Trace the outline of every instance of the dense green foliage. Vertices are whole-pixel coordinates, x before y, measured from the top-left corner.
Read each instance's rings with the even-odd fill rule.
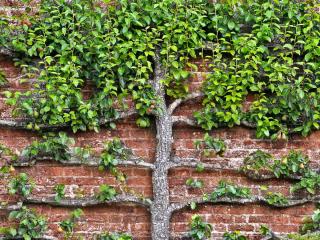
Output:
[[[306,136],[311,130],[319,128],[320,111],[318,101],[320,66],[319,26],[320,20],[319,13],[315,11],[317,1],[277,1],[249,0],[236,2],[230,1],[222,1],[216,4],[210,4],[205,0],[189,0],[187,4],[181,0],[168,1],[138,0],[133,1],[119,0],[116,5],[105,8],[97,7],[94,0],[75,0],[70,3],[66,0],[42,1],[40,12],[29,21],[25,22],[15,30],[18,34],[9,34],[8,26],[1,38],[3,45],[15,51],[18,57],[18,63],[29,77],[37,76],[38,81],[33,83],[34,89],[25,93],[7,93],[8,103],[16,106],[16,113],[29,116],[32,120],[28,127],[38,129],[41,122],[52,125],[67,124],[72,126],[73,131],[92,129],[98,130],[99,126],[107,120],[118,116],[116,109],[126,109],[125,99],[132,99],[140,116],[137,120],[138,126],[145,127],[150,125],[149,114],[162,112],[157,105],[158,99],[150,83],[154,73],[154,57],[158,50],[165,73],[164,83],[168,95],[175,98],[182,97],[188,92],[187,78],[196,67],[190,60],[199,56],[209,61],[210,72],[203,86],[205,96],[203,101],[204,109],[194,114],[198,123],[206,130],[221,126],[233,126],[245,121],[257,127],[257,137],[285,138],[289,132],[298,132]],[[254,99],[248,110],[242,106],[248,95],[253,95]],[[84,95],[83,89],[88,85],[92,86],[94,94]],[[205,54],[208,47],[213,54]],[[1,24],[7,26],[6,21],[2,19]],[[110,127],[116,127],[111,122]]]
[[[201,48],[206,35],[203,29],[207,15],[205,0],[192,0],[187,4],[180,0],[171,1],[165,0],[160,2],[148,0],[131,1],[123,0],[117,1],[117,7],[109,6],[107,10],[95,6],[95,1],[85,0],[74,0],[71,4],[64,0],[42,1],[40,13],[30,20],[29,24],[25,24],[18,30],[20,34],[11,38],[11,48],[20,54],[20,64],[27,73],[38,76],[38,82],[34,84],[34,90],[24,93],[18,92],[14,94],[8,92],[8,103],[16,106],[16,112],[30,117],[34,120],[30,127],[37,128],[40,123],[47,123],[51,125],[67,124],[71,125],[74,131],[90,129],[98,130],[100,120],[118,116],[114,108],[115,102],[122,106],[121,99],[131,96],[140,117],[137,122],[142,128],[150,125],[147,115],[151,112],[157,112],[157,98],[149,82],[153,74],[153,59],[157,47],[161,45],[161,61],[166,70],[165,83],[169,87],[167,93],[172,96],[181,96],[186,90],[187,86],[182,86],[189,73],[184,68],[188,63],[189,57],[196,57],[195,48]],[[94,88],[94,93],[87,100],[81,91],[89,82]],[[32,60],[36,56],[40,61],[35,67]]]
[[[248,0],[239,2],[233,5],[225,4],[214,4],[214,11],[210,16],[210,32],[208,36],[213,43],[213,53],[210,69],[214,72],[208,76],[203,89],[205,94],[204,105],[204,110],[195,115],[202,127],[208,130],[221,125],[233,126],[239,124],[245,119],[257,126],[257,137],[283,138],[290,130],[306,135],[313,129],[319,129],[320,107],[319,103],[320,51],[319,39],[320,35],[320,14],[316,11],[317,1],[296,1],[282,0],[276,1]],[[244,111],[243,103],[250,92],[254,95],[254,100],[250,107],[249,111]]]
[[[203,109],[194,114],[197,122],[203,129],[208,130],[222,126],[247,125],[256,126],[258,138],[286,139],[288,134],[296,132],[305,136],[315,129],[319,129],[320,111],[319,103],[320,63],[320,14],[315,11],[317,1],[262,0],[222,1],[212,4],[205,0],[138,0],[119,0],[106,8],[97,6],[95,0],[41,0],[39,13],[20,24],[9,26],[7,20],[0,18],[0,46],[13,51],[16,57],[15,61],[32,85],[31,91],[23,92],[6,92],[7,102],[15,107],[14,114],[27,116],[30,121],[26,128],[39,130],[42,124],[52,125],[71,126],[73,131],[98,130],[101,124],[113,128],[117,127],[109,120],[119,118],[119,111],[126,111],[129,107],[126,100],[132,100],[139,116],[136,122],[140,127],[149,127],[152,114],[161,114],[159,99],[151,83],[155,73],[155,56],[159,55],[165,75],[162,80],[169,98],[183,98],[188,92],[187,80],[198,67],[190,61],[201,56],[209,65],[209,72],[203,85]],[[292,152],[279,160],[266,153],[258,151],[245,159],[243,171],[257,174],[261,171],[271,172],[277,178],[297,175],[302,178],[292,187],[292,191],[304,189],[314,195],[320,186],[320,175],[309,168],[309,159],[299,152]],[[49,132],[42,140],[34,142],[22,152],[22,156],[29,159],[42,156],[49,156],[58,161],[68,161],[75,155],[84,159],[90,157],[89,150],[69,147],[75,142],[64,133],[54,134]],[[41,236],[46,228],[46,221],[24,206],[21,210],[12,212],[10,218],[19,221],[18,228],[1,229],[5,234],[12,237],[21,236],[26,240]],[[118,138],[106,143],[100,159],[100,170],[109,170],[121,183],[125,182],[125,175],[117,168],[118,158],[126,159],[129,153]],[[221,198],[251,198],[251,190],[222,180],[209,196],[203,196],[212,202]],[[221,156],[226,149],[224,142],[205,133],[203,141],[196,141],[194,146],[207,157],[212,152]],[[8,186],[9,192],[27,197],[33,189],[33,184],[26,174],[21,173],[11,179]],[[190,236],[194,239],[211,238],[212,227],[197,215],[192,218]],[[68,238],[73,235],[74,226],[83,212],[78,209],[72,213],[70,218],[61,222],[60,226]],[[101,201],[107,201],[115,197],[117,193],[113,187],[102,184],[96,197]],[[302,232],[319,230],[320,214],[317,210],[303,227]],[[286,205],[289,201],[280,193],[268,193],[265,200],[272,205]],[[102,234],[97,238],[103,240],[127,240],[133,238],[126,234]],[[65,193],[65,186],[59,183],[55,188],[55,201],[61,201]],[[203,181],[190,178],[185,182],[190,188],[202,188]],[[224,234],[224,239],[247,239],[238,232]],[[5,75],[0,69],[0,88],[6,83]],[[16,156],[0,146],[0,153]],[[245,101],[254,97],[250,106],[244,106]],[[9,168],[0,168],[1,172],[10,172]],[[292,236],[296,239],[308,239],[303,236]],[[199,163],[198,170],[204,170]]]
[[[57,161],[68,160],[71,158],[71,154],[69,151],[69,146],[74,144],[74,139],[68,137],[66,133],[62,132],[61,132],[57,135],[53,133],[49,133],[43,136],[43,137],[40,141],[36,141],[32,142],[32,144],[25,148],[22,153],[22,156],[27,158],[31,158],[43,156],[49,156],[53,158],[53,159]]]

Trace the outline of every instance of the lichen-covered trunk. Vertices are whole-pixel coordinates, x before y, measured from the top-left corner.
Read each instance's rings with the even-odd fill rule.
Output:
[[[161,62],[159,53],[159,49],[156,54],[155,61],[154,81],[153,86],[160,101],[159,106],[162,111],[156,118],[157,138],[157,147],[156,152],[155,167],[152,178],[153,184],[153,203],[151,207],[152,233],[152,240],[168,240],[170,236],[170,217],[169,204],[170,206],[169,197],[168,174],[168,169],[167,167],[170,159],[172,144],[172,120],[170,115],[167,110],[165,99],[165,93],[161,81],[164,77],[164,71],[161,66]]]
[[[170,206],[169,197],[168,174],[167,164],[170,160],[172,133],[171,118],[165,115],[158,118],[157,121],[157,139],[158,141],[156,157],[155,169],[153,173],[153,196],[154,200],[151,208],[152,220],[152,239],[155,240],[168,240],[170,235],[169,229],[170,219],[169,204]]]

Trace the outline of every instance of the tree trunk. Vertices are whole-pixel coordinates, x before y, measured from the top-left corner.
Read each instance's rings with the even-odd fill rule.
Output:
[[[170,160],[172,145],[172,120],[170,115],[168,112],[165,99],[165,92],[161,83],[164,77],[164,71],[161,65],[160,54],[159,48],[156,52],[154,78],[153,86],[160,100],[159,105],[161,112],[156,118],[157,138],[157,147],[156,152],[155,167],[152,178],[153,184],[153,203],[151,207],[152,233],[152,240],[168,240],[170,236],[170,219],[171,213],[169,209],[170,204],[169,199],[168,172],[168,165]]]

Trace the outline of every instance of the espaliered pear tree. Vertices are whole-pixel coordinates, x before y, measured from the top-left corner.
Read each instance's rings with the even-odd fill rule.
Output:
[[[248,0],[235,3],[224,1],[213,4],[204,0],[133,0],[118,0],[99,7],[97,2],[90,0],[44,0],[40,4],[38,13],[16,24],[7,19],[0,20],[4,34],[0,38],[2,53],[14,56],[17,65],[21,67],[24,78],[30,81],[32,88],[26,92],[6,92],[7,103],[14,106],[14,114],[26,118],[23,122],[0,120],[2,126],[43,131],[70,127],[74,132],[90,130],[98,131],[102,127],[116,128],[116,121],[133,115],[137,116],[136,124],[143,128],[149,127],[151,121],[155,121],[157,136],[156,157],[153,164],[133,160],[123,163],[151,168],[152,172],[153,196],[152,201],[142,202],[134,198],[121,197],[115,200],[140,203],[150,209],[152,224],[152,240],[170,239],[169,224],[172,213],[193,203],[218,202],[239,203],[266,202],[260,198],[249,198],[248,191],[239,189],[238,197],[248,198],[234,200],[232,196],[224,195],[209,199],[191,199],[183,203],[169,203],[168,170],[175,167],[198,167],[200,163],[197,159],[183,159],[172,156],[173,133],[173,126],[178,123],[201,127],[208,131],[214,128],[238,125],[257,129],[257,138],[286,138],[291,132],[306,135],[319,127],[320,111],[319,99],[320,75],[320,17],[316,10],[316,1],[303,2],[282,0],[276,1]],[[198,68],[191,60],[200,57],[207,65],[209,72],[200,92],[189,93],[188,80]],[[183,103],[196,98],[203,98],[203,108],[191,118],[173,116],[174,111]],[[283,202],[281,206],[290,206],[320,199],[314,198]],[[71,206],[96,204],[94,201],[83,204],[63,200],[60,205]],[[243,106],[248,94],[255,97],[248,110]],[[93,93],[85,97],[82,89],[89,84]],[[225,168],[214,164],[201,164],[208,169]],[[127,100],[133,101],[133,108],[128,107]],[[235,188],[222,184],[221,189]],[[73,159],[69,164],[81,163]],[[99,164],[93,161],[90,165]]]

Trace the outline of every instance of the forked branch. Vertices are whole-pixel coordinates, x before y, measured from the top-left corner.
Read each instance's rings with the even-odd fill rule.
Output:
[[[192,93],[188,95],[183,98],[177,99],[169,105],[168,109],[168,113],[171,114],[172,114],[177,107],[181,104],[187,101],[198,98],[202,97],[205,95],[201,92],[195,92],[193,93]]]

